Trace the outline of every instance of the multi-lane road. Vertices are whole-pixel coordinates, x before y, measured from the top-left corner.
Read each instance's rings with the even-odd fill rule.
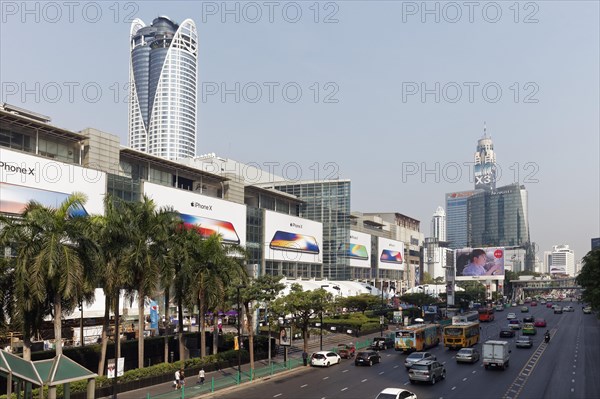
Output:
[[[219,398],[265,399],[269,398],[288,399],[336,399],[364,399],[375,398],[378,392],[387,387],[405,388],[414,392],[421,398],[508,398],[512,399],[557,398],[591,399],[600,397],[600,324],[595,315],[584,315],[578,303],[562,302],[574,306],[576,311],[555,314],[543,305],[531,307],[529,313],[521,313],[518,307],[495,313],[496,321],[482,324],[482,338],[478,347],[487,339],[500,339],[498,335],[501,328],[507,325],[506,314],[514,311],[520,319],[529,314],[546,319],[553,335],[550,344],[543,343],[544,328],[538,328],[538,334],[533,337],[534,345],[531,349],[516,348],[514,344],[515,338],[501,338],[511,343],[510,367],[505,370],[485,370],[480,361],[474,364],[456,364],[455,357],[456,351],[445,350],[441,345],[430,350],[447,368],[447,378],[434,385],[410,383],[403,362],[406,355],[390,350],[381,352],[383,362],[370,367],[355,367],[352,360],[342,360],[342,364],[323,369],[307,367],[270,380],[249,384],[227,393],[220,391]]]

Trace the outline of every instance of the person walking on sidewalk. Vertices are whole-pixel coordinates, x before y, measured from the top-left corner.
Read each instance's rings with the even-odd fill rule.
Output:
[[[198,378],[198,382],[200,385],[204,385],[205,379],[205,372],[203,368],[201,368],[199,372]]]
[[[182,368],[180,371],[180,387],[184,387],[185,383],[185,378],[184,371]]]
[[[178,370],[176,370],[175,375],[175,381],[174,379],[175,384],[175,388],[176,390],[180,388],[180,371]]]

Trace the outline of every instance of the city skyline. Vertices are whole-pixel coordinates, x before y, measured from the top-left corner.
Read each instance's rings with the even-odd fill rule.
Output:
[[[466,8],[457,22],[438,2],[439,15],[424,14],[417,2],[352,2],[300,3],[296,15],[293,3],[277,3],[273,10],[261,9],[259,15],[245,3],[231,2],[228,15],[217,2],[119,3],[117,8],[95,2],[56,14],[42,3],[32,3],[27,14],[18,3],[4,3],[0,38],[2,101],[50,116],[54,125],[78,131],[90,126],[119,136],[126,146],[128,133],[129,46],[124,40],[135,17],[146,22],[166,13],[175,21],[194,20],[198,22],[199,58],[197,153],[214,152],[223,157],[256,164],[288,179],[322,180],[339,178],[352,180],[352,210],[364,212],[399,212],[421,220],[421,229],[427,237],[432,210],[444,203],[444,194],[474,188],[472,153],[485,121],[497,155],[499,187],[516,182],[525,184],[529,193],[530,239],[538,244],[538,257],[557,244],[569,244],[578,260],[590,250],[590,238],[599,236],[599,174],[598,139],[599,79],[598,4],[593,2],[540,2],[527,9],[501,4],[500,17],[482,14],[481,4],[471,16]],[[103,38],[89,46],[90,37]]]

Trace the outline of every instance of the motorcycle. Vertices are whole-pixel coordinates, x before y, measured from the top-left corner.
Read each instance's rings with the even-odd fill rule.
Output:
[[[547,333],[545,335],[545,343],[549,343],[550,339],[550,335],[551,334]]]

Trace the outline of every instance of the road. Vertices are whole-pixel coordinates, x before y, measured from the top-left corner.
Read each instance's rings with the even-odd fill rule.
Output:
[[[509,368],[505,370],[484,370],[481,361],[471,365],[455,363],[455,353],[440,346],[430,350],[447,368],[447,379],[434,385],[424,384],[410,384],[407,372],[403,365],[405,355],[391,350],[382,352],[382,363],[369,367],[355,367],[352,360],[342,360],[341,364],[326,368],[306,368],[280,377],[254,383],[229,392],[220,392],[218,397],[224,399],[244,398],[249,399],[277,398],[282,399],[333,399],[337,398],[350,399],[374,398],[385,387],[398,387],[408,389],[416,393],[420,399],[425,398],[447,399],[484,398],[530,399],[541,398],[559,398],[590,399],[600,397],[600,343],[600,324],[594,315],[584,315],[575,301],[575,311],[555,315],[552,310],[542,305],[532,307],[529,314],[546,319],[553,336],[549,345],[543,342],[544,328],[539,328],[532,349],[515,348],[514,338],[502,339],[511,342],[511,355]],[[489,339],[499,339],[498,332],[507,324],[506,317],[508,312],[515,312],[520,319],[526,315],[518,307],[495,313],[496,321],[482,324],[482,341]]]

